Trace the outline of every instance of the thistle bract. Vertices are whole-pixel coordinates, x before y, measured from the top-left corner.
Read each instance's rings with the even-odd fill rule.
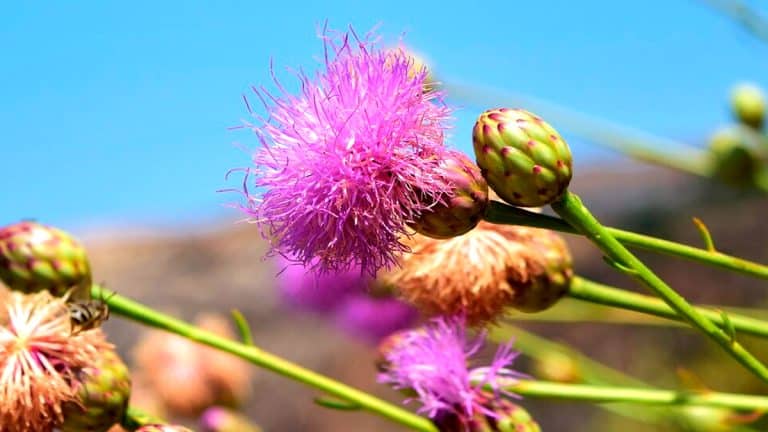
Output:
[[[536,207],[549,204],[557,199],[566,189],[572,177],[572,157],[569,147],[556,130],[537,116],[527,111],[520,109],[499,108],[486,111],[479,116],[473,131],[473,142],[476,159],[490,187],[504,200],[511,204],[526,207]]]
[[[489,199],[487,182],[482,176],[480,168],[476,165],[466,156],[458,152],[452,152],[449,156],[444,159],[442,168],[447,181],[453,187],[443,203],[439,203],[429,209],[424,211],[412,226],[419,233],[435,238],[449,238],[461,235],[473,229],[480,221]]]
[[[29,293],[46,290],[55,296],[62,296],[71,288],[79,287],[78,294],[86,296],[91,284],[91,274],[89,262],[84,248],[75,238],[60,229],[30,221],[24,221],[0,228],[0,278],[10,289]]]
[[[100,358],[97,363],[84,369],[79,375],[80,386],[77,403],[69,403],[64,406],[64,423],[60,428],[62,432],[104,432],[121,419],[125,412],[131,394],[131,380],[127,367],[113,350],[100,351]]]

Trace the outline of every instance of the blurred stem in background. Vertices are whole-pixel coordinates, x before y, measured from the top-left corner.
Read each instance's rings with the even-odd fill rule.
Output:
[[[517,350],[534,360],[534,368],[539,374],[552,379],[553,375],[557,375],[556,381],[600,385],[617,385],[644,388],[653,388],[649,384],[594,360],[568,345],[549,340],[510,324],[492,327],[489,337],[499,343],[514,339]],[[609,412],[646,424],[659,425],[671,423],[685,425],[702,420],[696,416],[700,413],[677,407],[641,407],[627,404],[616,403],[612,404],[600,404],[599,407]],[[710,420],[719,421],[723,419],[719,416],[714,418],[705,417],[703,426],[708,429],[723,425],[707,424]],[[745,432],[754,430],[744,425],[733,425],[731,430]],[[724,412],[726,421],[733,419],[737,421],[732,411]]]
[[[768,397],[763,396],[705,391],[677,391],[653,389],[649,388],[605,386],[582,384],[567,384],[553,382],[524,380],[505,386],[505,390],[527,397],[544,397],[550,399],[555,399],[604,403],[625,402],[639,404],[670,406],[707,406],[752,411],[768,411]]]
[[[720,328],[712,321],[698,312],[688,301],[667,284],[642,262],[630,252],[595,218],[577,195],[566,190],[560,199],[550,204],[554,211],[583,234],[600,250],[604,253],[607,262],[617,270],[641,282],[676,312],[679,317],[717,343],[730,355],[745,368],[764,381],[768,383],[768,368],[736,340],[736,335],[731,326],[726,326],[725,330]],[[723,321],[729,322],[724,316]]]
[[[743,1],[739,0],[698,0],[726,16],[735,21],[754,36],[763,42],[768,44],[768,20],[752,9]]]
[[[604,228],[620,242],[628,246],[684,258],[701,263],[768,280],[768,266],[759,264],[714,251],[697,248],[666,240],[609,227]],[[554,230],[567,233],[578,234],[579,232],[567,222],[558,218],[537,213],[508,205],[498,201],[491,201],[484,216],[485,220],[493,223],[528,226]]]

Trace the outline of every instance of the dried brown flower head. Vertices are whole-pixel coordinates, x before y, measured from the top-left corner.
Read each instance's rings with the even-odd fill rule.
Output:
[[[571,258],[564,240],[556,234],[546,230],[516,226],[491,224],[483,221],[476,228],[465,235],[446,240],[439,240],[419,235],[414,236],[408,244],[413,252],[402,255],[399,268],[380,276],[380,281],[398,290],[401,296],[429,315],[445,315],[464,314],[471,325],[495,320],[509,306],[528,312],[540,311],[554,304],[566,291],[572,275]]]
[[[80,387],[77,378],[81,371],[97,362],[101,351],[113,349],[100,330],[96,329],[72,335],[69,311],[63,299],[52,297],[48,292],[29,294],[15,292],[8,295],[4,303],[0,304],[0,432],[36,432],[50,430],[64,422],[63,405],[68,402],[79,403],[77,394]]]

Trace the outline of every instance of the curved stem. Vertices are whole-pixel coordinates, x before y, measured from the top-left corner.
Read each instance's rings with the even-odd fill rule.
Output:
[[[698,312],[681,296],[669,286],[631,253],[602,226],[599,222],[589,211],[575,194],[566,191],[560,200],[552,204],[552,208],[565,220],[584,234],[611,260],[626,273],[637,279],[649,288],[680,316],[715,342],[746,368],[768,383],[768,368],[764,365],[731,336]]]
[[[415,430],[427,432],[438,432],[436,426],[429,420],[369,394],[302,367],[254,346],[227,339],[157,311],[124,297],[110,292],[94,284],[92,291],[93,298],[104,298],[111,312],[146,325],[174,333],[194,341],[240,357],[254,364],[342,399],[357,404],[362,408]]]
[[[673,309],[658,298],[631,292],[592,281],[579,277],[575,277],[572,282],[567,296],[583,301],[630,310],[663,318],[679,321],[684,321]],[[768,322],[758,319],[734,313],[728,312],[728,317],[734,328],[739,332],[760,337],[768,337]],[[701,307],[693,307],[697,312],[722,328],[725,325],[721,311],[711,310]]]
[[[764,411],[768,410],[768,397],[762,396],[715,392],[687,392],[642,388],[588,385],[584,384],[565,384],[552,382],[523,380],[510,385],[505,385],[505,390],[527,397],[582,401],[601,403],[627,402],[637,404],[664,405],[691,405],[727,408],[741,410],[757,410]]]
[[[624,245],[683,258],[705,264],[764,279],[768,279],[768,266],[720,253],[693,247],[666,240],[609,227],[603,227],[607,232]],[[578,234],[578,230],[562,219],[533,212],[511,206],[497,201],[491,201],[484,216],[487,221],[499,224],[508,224],[530,226],[554,230],[567,233]]]

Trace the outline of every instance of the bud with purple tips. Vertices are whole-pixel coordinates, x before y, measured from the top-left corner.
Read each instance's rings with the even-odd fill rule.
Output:
[[[490,187],[504,200],[514,205],[525,207],[536,207],[550,204],[560,197],[568,186],[572,177],[572,157],[569,147],[556,130],[539,117],[527,111],[520,109],[499,108],[486,111],[479,116],[473,131],[473,143],[477,161]]]
[[[442,163],[442,167],[445,176],[452,189],[445,203],[440,203],[423,212],[412,226],[416,231],[427,236],[440,239],[450,238],[464,234],[474,228],[481,219],[489,200],[488,185],[481,173],[480,168],[476,165],[466,156],[459,152],[450,152]]]
[[[59,229],[30,221],[23,221],[0,228],[0,278],[10,289],[28,293],[46,290],[55,296],[63,296],[70,288],[79,287],[86,295],[91,284],[91,275],[89,262],[85,250],[79,242],[67,233]]]
[[[131,391],[131,380],[127,367],[113,350],[102,350],[97,364],[82,371],[79,378],[80,386],[78,393],[78,402],[65,404],[64,409],[64,423],[60,428],[62,432],[78,432],[82,431],[97,432],[105,432],[113,425],[119,422],[126,411]]]

